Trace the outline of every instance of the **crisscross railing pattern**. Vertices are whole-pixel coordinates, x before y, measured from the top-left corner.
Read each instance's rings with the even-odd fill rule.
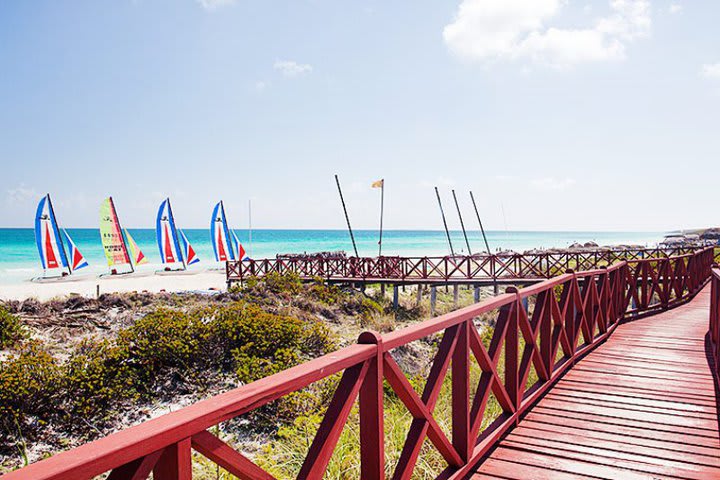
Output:
[[[709,319],[709,332],[713,359],[714,361],[714,375],[716,384],[720,387],[720,270],[715,263],[712,273],[711,284],[710,318]]]
[[[434,257],[344,257],[338,258],[318,256],[286,257],[228,262],[226,272],[228,282],[241,281],[253,276],[258,277],[273,273],[294,273],[307,280],[320,277],[325,280],[346,281],[444,282],[482,280],[543,279],[553,277],[569,269],[578,271],[596,269],[623,260],[632,261],[653,258],[664,258],[693,253],[702,249],[676,247],[668,249],[603,249],[537,253]]]
[[[519,422],[522,416],[559,376],[582,356],[610,336],[623,317],[672,307],[692,298],[709,281],[713,256],[711,248],[688,255],[620,262],[608,267],[576,273],[571,271],[523,290],[510,287],[506,293],[483,302],[385,335],[363,332],[356,344],[263,379],[117,433],[6,475],[4,480],[30,479],[39,480],[84,480],[109,471],[109,480],[147,478],[151,471],[155,480],[192,479],[192,453],[193,449],[240,479],[272,479],[271,475],[207,430],[341,371],[341,377],[300,470],[297,478],[322,479],[342,432],[356,403],[359,407],[361,478],[370,480],[410,478],[416,466],[423,443],[427,438],[448,465],[439,478],[460,478],[469,472],[503,434]],[[399,460],[394,466],[386,462],[384,417],[385,381],[413,417]],[[398,348],[434,335],[441,336],[422,393],[416,392],[393,354]],[[449,380],[451,427],[446,432],[435,414],[443,384]],[[711,330],[718,344],[718,288],[720,276],[714,275],[714,313]],[[489,424],[485,414],[492,397],[503,412]],[[490,317],[495,323],[489,337],[482,334],[493,322],[479,324],[477,319]]]

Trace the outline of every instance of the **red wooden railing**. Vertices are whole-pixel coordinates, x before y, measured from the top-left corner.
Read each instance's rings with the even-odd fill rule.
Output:
[[[357,344],[55,456],[1,477],[5,480],[85,480],[110,471],[109,480],[146,478],[152,471],[156,480],[192,479],[192,449],[241,479],[271,479],[269,474],[207,430],[212,427],[342,371],[341,378],[297,478],[321,479],[355,402],[359,402],[361,478],[366,479],[411,478],[423,442],[427,437],[448,465],[439,478],[459,478],[468,473],[501,436],[519,422],[523,413],[579,358],[609,337],[625,314],[635,315],[672,307],[691,299],[710,279],[713,251],[709,249],[669,258],[624,261],[605,268],[576,273],[569,272],[520,291],[511,286],[506,293],[466,308],[384,335],[367,332],[361,335]],[[383,385],[386,381],[414,418],[394,472],[386,472]],[[393,351],[410,343],[436,334],[442,336],[422,394],[416,393],[393,356]],[[434,413],[447,373],[451,371],[451,431],[446,435]],[[475,319],[495,315],[495,326],[489,343],[485,345]],[[484,413],[492,394],[503,411],[490,425],[484,425]],[[479,373],[479,383],[471,386],[471,368]],[[532,386],[527,383],[533,368],[538,379]],[[717,310],[714,327],[717,336]]]
[[[711,296],[710,309],[709,330],[710,340],[714,366],[714,377],[716,383],[720,389],[720,270],[716,265],[712,272],[711,285]]]
[[[646,258],[663,258],[692,253],[701,249],[679,247],[666,249],[603,249],[568,251],[560,253],[546,252],[523,254],[510,254],[432,257],[369,257],[285,256],[272,259],[252,259],[227,263],[227,279],[230,283],[273,273],[294,273],[304,279],[321,278],[326,280],[343,281],[431,282],[455,282],[488,280],[541,279],[551,278],[568,269],[579,271],[595,269],[623,260],[636,260]]]

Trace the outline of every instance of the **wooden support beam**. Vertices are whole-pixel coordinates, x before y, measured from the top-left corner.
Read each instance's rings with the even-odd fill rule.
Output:
[[[437,291],[437,287],[433,285],[432,287],[431,285],[431,297],[430,301],[431,305],[431,314],[435,316],[436,309]]]

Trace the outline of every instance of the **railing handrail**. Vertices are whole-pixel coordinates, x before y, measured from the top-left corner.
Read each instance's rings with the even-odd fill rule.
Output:
[[[506,252],[488,254],[402,257],[398,256],[327,258],[321,256],[281,257],[262,259],[248,259],[227,263],[227,282],[241,281],[251,276],[262,276],[272,272],[293,272],[305,279],[316,277],[341,281],[364,280],[412,281],[425,280],[438,281],[519,279],[544,279],[553,277],[560,270],[572,267],[578,270],[586,270],[623,259],[635,261],[652,261],[662,258],[693,255],[710,247],[635,248],[604,248],[533,252],[527,253]]]
[[[572,365],[570,361],[609,336],[636,297],[647,296],[645,290],[650,288],[650,297],[664,288],[677,294],[672,301],[663,293],[662,308],[669,308],[694,296],[711,276],[712,247],[691,254],[654,260],[666,270],[646,276],[653,264],[643,259],[618,262],[608,267],[576,273],[569,272],[524,289],[514,290],[471,306],[383,335],[363,333],[358,343],[270,376],[62,453],[3,476],[4,480],[31,478],[35,480],[87,479],[132,463],[185,442],[186,448],[202,448],[202,439],[196,437],[212,426],[253,410],[289,393],[344,370],[343,382],[351,368],[356,374],[354,392],[361,388],[361,429],[369,411],[363,403],[374,394],[382,396],[382,365],[388,362],[387,352],[429,335],[442,333],[456,335],[455,342],[465,341],[465,349],[454,350],[469,355],[467,348],[492,360],[493,353],[474,342],[470,329],[473,319],[485,313],[499,310],[521,322],[522,314],[517,311],[523,299],[542,294],[546,302],[558,302],[554,294],[556,287],[562,286],[566,298],[565,309],[573,309],[571,338],[566,341],[573,354],[558,363],[551,359],[546,368],[544,383],[525,392],[516,382],[515,393],[508,387],[498,386],[507,397],[507,413],[483,441],[489,442],[508,429],[535,398],[551,386],[556,376]],[[453,442],[444,453],[466,467],[476,456],[489,446],[482,443],[477,446],[456,446],[454,433]],[[590,342],[576,347],[582,325],[588,329],[581,334],[590,336]],[[720,271],[712,274],[714,284],[720,288]],[[395,372],[393,389],[402,380]],[[516,322],[514,337],[517,344],[518,327]],[[649,304],[643,303],[637,309],[647,309]],[[372,377],[367,368],[375,369]],[[601,332],[595,335],[596,325]],[[414,402],[411,393],[408,402]],[[382,399],[379,412],[382,417]],[[669,271],[671,262],[676,266]]]

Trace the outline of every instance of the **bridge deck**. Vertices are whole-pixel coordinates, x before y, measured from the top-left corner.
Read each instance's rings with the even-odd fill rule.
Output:
[[[710,291],[707,287],[691,303],[658,315],[620,325],[611,338],[579,362],[529,412],[524,420],[505,438],[482,464],[472,478],[537,479],[592,478],[690,478],[697,479],[720,478],[720,448],[716,396],[705,347]]]

